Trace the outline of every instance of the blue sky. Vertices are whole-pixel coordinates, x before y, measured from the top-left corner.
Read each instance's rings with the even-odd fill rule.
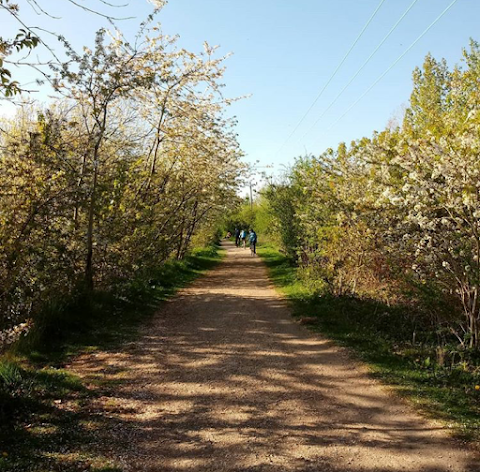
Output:
[[[331,128],[336,120],[425,29],[453,0],[419,0],[400,25],[367,66],[332,108],[304,138],[307,131],[371,53],[413,0],[386,0],[367,30],[334,79],[293,137],[282,147],[286,139],[310,106],[380,2],[375,0],[170,0],[159,18],[166,34],[180,34],[179,45],[195,51],[200,50],[204,41],[220,46],[220,54],[232,52],[233,56],[228,59],[225,79],[227,96],[252,96],[233,105],[228,112],[237,116],[239,139],[248,161],[260,161],[261,165],[274,163],[277,169],[292,162],[294,157],[310,152],[316,154],[341,142],[371,135],[374,130],[383,129],[390,118],[401,113],[401,106],[407,103],[411,88],[411,74],[414,67],[422,64],[424,56],[430,51],[437,58],[445,57],[451,66],[460,61],[462,48],[467,47],[470,37],[480,40],[480,0],[460,0],[378,85],[341,120]],[[29,21],[62,32],[76,45],[92,43],[94,31],[104,23],[101,18],[85,14],[62,0],[44,0],[40,2],[50,12],[63,18],[53,21],[29,12]],[[118,15],[138,17],[120,23],[127,35],[133,35],[138,24],[152,9],[146,0],[131,0],[128,7],[118,11]],[[98,0],[78,0],[94,6]],[[21,6],[26,0],[16,0]],[[2,14],[0,21],[5,22],[6,17]],[[29,7],[23,6],[25,14]]]

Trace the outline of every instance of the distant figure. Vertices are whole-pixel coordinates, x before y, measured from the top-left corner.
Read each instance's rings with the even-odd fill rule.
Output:
[[[240,237],[241,245],[242,243],[245,250],[246,246],[246,231],[242,229],[240,233]]]
[[[250,229],[249,236],[250,247],[252,256],[256,254],[257,235],[253,229]]]
[[[235,239],[235,243],[238,248],[240,244],[240,230],[237,226],[234,231]]]
[[[232,235],[230,231],[229,230],[226,234],[225,238],[223,239],[230,239]]]

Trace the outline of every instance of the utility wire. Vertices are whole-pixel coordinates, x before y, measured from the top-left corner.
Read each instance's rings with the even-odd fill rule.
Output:
[[[350,80],[329,105],[320,116],[301,138],[303,140],[315,127],[318,123],[325,115],[337,101],[340,97],[353,82],[358,76],[370,61],[399,25],[419,0],[414,0],[407,9],[390,30],[375,49],[358,70]]]
[[[314,106],[321,97],[328,86],[332,81],[354,48],[365,32],[368,27],[375,17],[382,6],[387,0],[381,0],[379,4],[349,49],[320,92],[290,134],[278,150],[275,155],[276,156],[280,152],[295,133],[303,122]]]
[[[400,61],[429,31],[459,0],[453,0],[443,11],[424,31],[407,49],[407,50],[398,57],[384,72],[345,112],[322,133],[322,135],[326,133],[331,129],[342,119],[348,114],[350,110],[354,108],[383,78],[397,65]]]

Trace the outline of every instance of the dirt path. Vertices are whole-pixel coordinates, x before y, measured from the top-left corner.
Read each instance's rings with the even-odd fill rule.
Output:
[[[106,443],[104,452],[118,460],[127,471],[277,471],[343,471],[431,471],[480,471],[480,460],[448,437],[442,426],[423,419],[366,374],[366,370],[350,359],[343,350],[294,322],[290,316],[285,303],[271,287],[263,264],[244,250],[228,245],[227,257],[220,265],[169,302],[146,329],[141,340],[114,354],[100,353],[79,358],[72,367],[83,376],[103,376],[120,381],[114,397],[99,398],[99,406],[110,413],[112,422],[104,437],[120,437],[124,445],[120,450]]]

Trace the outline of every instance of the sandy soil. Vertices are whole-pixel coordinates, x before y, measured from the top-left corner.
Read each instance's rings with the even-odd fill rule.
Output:
[[[88,354],[77,359],[71,367],[85,378],[103,376],[119,383],[114,395],[97,399],[97,409],[108,413],[112,421],[104,433],[105,443],[103,453],[115,459],[126,471],[298,471],[389,471],[435,472],[452,471],[480,471],[480,458],[449,437],[443,426],[422,418],[387,389],[369,377],[366,368],[349,357],[347,352],[296,323],[291,317],[286,302],[272,289],[263,263],[246,250],[227,245],[227,257],[222,263],[164,306],[137,342],[126,345],[121,352]]]

